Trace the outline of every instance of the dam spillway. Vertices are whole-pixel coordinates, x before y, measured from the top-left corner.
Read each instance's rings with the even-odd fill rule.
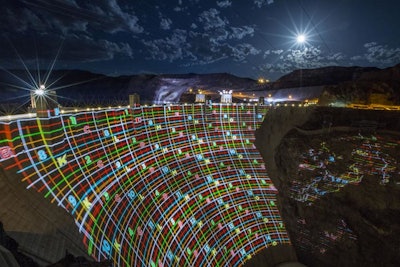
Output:
[[[88,255],[98,261],[109,259],[117,266],[241,266],[262,250],[291,243],[277,207],[277,191],[267,174],[261,155],[254,146],[254,132],[269,111],[267,106],[228,104],[192,104],[179,105],[145,106],[70,113],[53,113],[47,118],[29,118],[0,123],[0,164],[6,176],[15,183],[23,183],[28,190],[35,190],[51,202],[66,210],[73,218],[82,238],[78,242],[82,242]]]

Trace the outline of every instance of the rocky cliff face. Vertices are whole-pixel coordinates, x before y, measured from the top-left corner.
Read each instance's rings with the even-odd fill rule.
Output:
[[[288,109],[281,112],[271,112],[257,132],[257,145],[265,160],[269,173],[279,190],[281,212],[300,261],[308,266],[400,266],[400,226],[398,222],[400,215],[400,152],[399,131],[400,125],[398,112],[359,111],[355,110],[318,108],[313,110],[298,112]],[[280,126],[272,122],[281,121]]]
[[[26,188],[22,183],[16,183],[14,179],[10,180],[5,171],[1,168],[0,173],[0,191],[2,196],[0,200],[0,225],[4,224],[7,234],[6,242],[0,240],[0,244],[10,250],[16,258],[20,266],[37,266],[27,256],[34,258],[37,263],[41,266],[46,266],[50,263],[55,262],[65,256],[65,252],[68,251],[76,255],[86,255],[86,251],[83,245],[75,240],[81,240],[81,236],[72,217],[63,210],[48,201],[42,196]],[[19,244],[15,241],[18,240]]]

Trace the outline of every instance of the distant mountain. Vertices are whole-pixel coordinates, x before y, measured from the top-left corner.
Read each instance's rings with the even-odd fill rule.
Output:
[[[143,102],[151,103],[154,101],[166,99],[172,102],[178,101],[181,94],[191,88],[195,90],[199,89],[211,91],[216,91],[229,89],[245,91],[255,89],[258,85],[257,81],[247,78],[241,78],[226,73],[204,74],[191,74],[153,75],[149,74],[112,77],[79,70],[54,70],[45,84],[51,89],[55,89],[57,93],[58,101],[62,106],[75,106],[118,105],[127,104],[129,95],[135,93],[139,94]],[[29,91],[20,88],[26,88],[33,83],[32,80],[39,80],[39,75],[42,81],[45,80],[46,73],[42,70],[38,75],[37,71],[31,71],[32,77],[25,70],[16,70],[4,71],[0,71],[0,103],[5,104],[17,103],[21,104],[29,101]]]
[[[288,74],[283,76],[271,85],[273,89],[278,89],[298,87],[305,87],[327,85],[336,85],[340,83],[350,81],[354,81],[358,79],[366,73],[373,72],[379,72],[380,69],[372,67],[349,67],[329,66],[331,67],[326,67],[314,69],[302,69],[296,70]]]
[[[82,106],[86,107],[128,105],[128,95],[135,93],[140,95],[142,103],[148,103],[177,102],[181,99],[189,100],[188,94],[184,94],[191,88],[195,91],[199,89],[210,92],[215,92],[224,90],[245,91],[275,91],[287,88],[294,90],[306,90],[311,87],[322,86],[324,94],[321,98],[320,104],[327,104],[337,101],[357,103],[365,103],[377,101],[384,103],[400,103],[400,64],[390,68],[382,69],[371,67],[328,67],[313,69],[296,70],[282,77],[275,82],[261,84],[252,79],[239,77],[225,73],[205,74],[172,74],[154,75],[150,74],[136,75],[129,75],[114,77],[78,70],[54,70],[46,81],[46,86],[57,91],[58,102],[63,106]],[[31,71],[31,76],[25,70],[0,70],[0,115],[5,114],[25,112],[30,102],[29,90],[26,90],[34,80],[45,80],[46,75],[45,71]]]

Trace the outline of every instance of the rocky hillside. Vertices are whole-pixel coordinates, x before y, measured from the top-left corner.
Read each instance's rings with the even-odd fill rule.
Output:
[[[368,105],[369,104],[400,105],[400,64],[389,68],[383,69],[368,67],[329,67],[313,69],[296,70],[289,74],[282,77],[278,80],[270,85],[270,89],[277,89],[318,86],[324,86],[324,93],[320,99],[320,105],[326,105],[340,103],[344,104],[355,103]]]
[[[399,140],[400,132],[399,112],[355,110],[328,108],[321,108],[297,110],[288,108],[272,110],[257,133],[256,145],[264,157],[268,172],[279,190],[281,212],[287,227],[300,262],[309,266],[400,266],[400,227],[398,221],[400,217],[400,144]]]
[[[350,103],[357,103],[367,105],[372,104],[395,105],[400,105],[400,65],[395,66],[390,68],[363,73],[355,80],[343,82],[335,85],[325,86],[325,94],[321,100],[322,105],[335,102]]]
[[[366,73],[374,71],[379,72],[379,68],[367,67],[346,67],[332,66],[330,67],[326,67],[314,69],[302,69],[296,70],[288,74],[283,76],[271,85],[273,89],[277,89],[297,87],[308,86],[333,85],[339,84],[343,82],[352,81],[356,80]]]

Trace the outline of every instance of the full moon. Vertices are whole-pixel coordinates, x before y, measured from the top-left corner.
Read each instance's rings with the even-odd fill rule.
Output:
[[[296,39],[297,43],[301,43],[300,44],[305,42],[306,40],[306,39],[305,35],[301,34],[299,35],[298,35]]]

